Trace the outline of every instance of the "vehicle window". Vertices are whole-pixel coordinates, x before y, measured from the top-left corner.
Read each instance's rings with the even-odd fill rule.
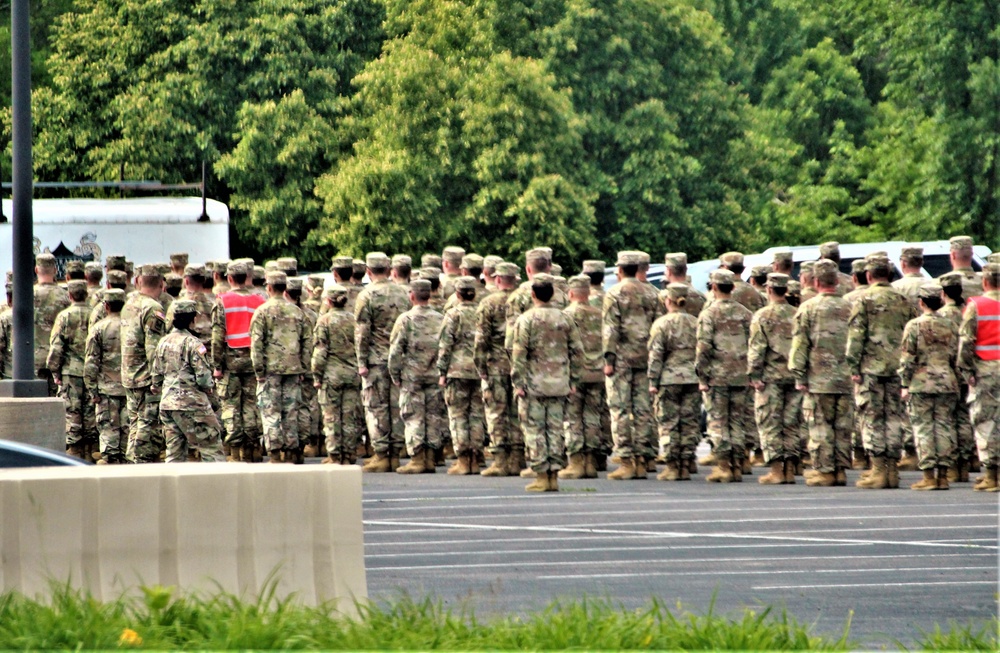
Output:
[[[936,254],[924,257],[924,262],[923,267],[931,278],[936,278],[946,273],[951,271],[950,256],[945,254]]]

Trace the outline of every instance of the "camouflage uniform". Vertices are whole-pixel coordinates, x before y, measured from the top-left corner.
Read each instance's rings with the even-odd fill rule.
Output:
[[[532,307],[531,292],[531,280],[524,282],[510,293],[507,301],[506,316],[506,329],[505,347],[509,354],[513,346],[513,328],[517,320],[521,315]],[[566,294],[553,285],[554,294],[549,303],[552,307],[562,310],[569,304]]]
[[[462,259],[466,254],[465,250],[460,247],[449,246],[444,248],[441,259],[456,267],[460,266]],[[454,293],[454,283],[461,274],[449,273],[442,273],[440,286],[442,298],[446,300]]]
[[[318,444],[319,435],[320,415],[317,389],[310,383],[302,383],[301,388],[301,400],[298,412],[298,429],[300,440],[303,446],[307,443],[312,443],[316,446],[317,454],[319,449]],[[313,335],[318,319],[318,314],[301,301],[298,306],[302,312],[308,332]],[[296,287],[302,289],[301,279],[289,280],[288,286],[290,290]],[[308,360],[312,358],[312,350],[310,346],[309,351],[305,352]]]
[[[603,371],[602,310],[587,303],[577,303],[573,302],[563,312],[573,321],[580,338],[582,350],[580,377],[575,394],[568,397],[565,409],[565,448],[568,455],[604,451],[602,415],[607,411],[606,394]],[[589,280],[585,277],[577,277],[569,280],[570,288],[578,287],[580,291],[589,291]]]
[[[203,291],[192,293],[182,292],[182,297],[195,303],[196,315],[188,331],[197,337],[209,350],[212,345],[212,317],[214,301]],[[185,275],[196,275],[204,278],[208,274],[203,265],[188,265],[185,269]],[[168,325],[173,323],[174,308],[172,304],[166,309],[166,321]]]
[[[345,464],[354,463],[358,443],[362,440],[364,426],[360,393],[360,379],[357,368],[357,357],[354,347],[355,321],[353,314],[345,304],[345,308],[331,308],[319,318],[314,334],[314,346],[311,365],[314,382],[319,384],[318,398],[321,408],[328,455]],[[349,296],[348,288],[338,284],[326,291],[327,297]]]
[[[910,392],[908,406],[919,457],[919,469],[950,468],[955,462],[954,455],[957,443],[955,419],[959,385],[955,367],[958,353],[958,328],[948,317],[933,313],[921,315],[907,324],[903,335],[898,372],[902,387]],[[925,291],[937,289],[936,295],[941,294],[937,284],[926,286]]]
[[[505,347],[507,302],[512,290],[498,290],[479,304],[476,314],[477,318],[474,361],[480,377],[486,423],[490,439],[490,449],[495,455],[499,450],[509,453],[514,446],[523,444],[520,430],[513,420],[514,405],[510,380],[510,360]],[[518,270],[514,264],[506,263],[498,266],[498,274],[505,276],[515,276]]]
[[[368,374],[362,380],[362,396],[368,431],[374,451],[383,456],[398,452],[404,445],[404,430],[399,413],[400,403],[399,390],[391,384],[387,366],[391,331],[397,318],[409,308],[409,300],[405,289],[389,280],[385,279],[372,282],[357,297],[355,308],[356,329],[355,334],[355,344],[359,368],[368,368]],[[378,263],[375,267],[388,267],[389,259],[383,253],[381,257],[369,255],[369,264]]]
[[[963,296],[966,300],[983,294],[982,274],[973,270],[971,266],[953,265],[953,271],[962,275]],[[968,256],[972,257],[973,241],[971,237],[965,236],[955,236],[950,239],[950,251],[957,253],[963,253]]]
[[[443,319],[441,314],[427,306],[416,305],[397,319],[391,333],[388,361],[388,372],[393,384],[399,387],[399,410],[405,426],[405,441],[407,450],[411,458],[428,450],[435,451],[441,449],[445,409],[443,396],[438,381],[437,367],[438,339]],[[426,283],[429,291],[429,281],[419,280],[411,283],[411,287],[419,287]]]
[[[51,334],[47,366],[54,379],[60,379],[59,396],[65,402],[66,416],[66,446],[75,449],[97,441],[91,403],[88,399],[83,376],[87,334],[88,307],[85,301],[74,302],[57,316]],[[70,289],[86,285],[80,281],[70,281]]]
[[[35,345],[34,362],[37,378],[46,380],[48,387],[48,396],[53,397],[57,396],[59,389],[55,384],[47,364],[51,332],[57,315],[71,304],[67,291],[53,283],[39,283],[34,288],[34,341]],[[42,260],[44,255],[40,255],[38,260]]]
[[[128,437],[128,414],[126,410],[126,392],[122,382],[121,314],[113,314],[95,323],[87,337],[84,370],[85,384],[92,397],[98,398],[95,409],[100,449],[103,459],[111,463],[124,463]],[[105,298],[123,302],[125,297],[123,290],[113,289],[104,293]]]
[[[122,383],[126,391],[129,420],[129,436],[126,457],[131,463],[156,462],[165,444],[159,421],[159,395],[152,392],[152,364],[157,346],[165,331],[165,316],[160,302],[138,292],[131,301],[126,302],[121,314],[121,326]],[[154,268],[150,274],[157,274]]]
[[[13,334],[12,323],[13,311],[7,310],[0,314],[0,379],[11,379],[13,371],[12,350],[12,344]]]
[[[963,382],[959,382],[959,393],[955,416],[957,441],[956,450],[956,457],[958,464],[962,466],[963,480],[968,470],[967,465],[976,455],[976,444],[969,415],[968,386]],[[943,306],[936,313],[949,319],[959,328],[962,322],[964,305],[959,307],[952,299],[945,297]],[[963,276],[959,273],[952,272],[945,274],[938,278],[938,282],[943,288],[951,286],[962,286]]]
[[[891,283],[891,287],[908,301],[915,315],[918,308],[919,294],[920,288],[929,282],[919,273],[907,273],[901,278]]]
[[[687,469],[690,460],[694,459],[696,448],[701,437],[700,418],[701,400],[695,368],[698,319],[686,312],[686,304],[677,312],[671,312],[657,319],[652,327],[648,344],[648,387],[657,389],[654,410],[659,436],[659,443],[669,468]],[[663,292],[672,299],[687,298],[689,290],[683,284],[670,284]]]
[[[986,347],[996,347],[978,342],[980,329],[979,306],[973,302],[968,302],[960,329],[960,347],[958,368],[963,379],[975,379],[975,386],[969,389],[970,417],[974,431],[980,459],[985,467],[996,469],[1000,464],[1000,361],[987,358],[995,355],[995,348],[987,351]],[[996,283],[1000,283],[1000,266],[991,263],[986,268]],[[982,294],[986,301],[1000,302],[1000,291],[991,290]]]
[[[444,398],[448,413],[450,431],[456,453],[461,457],[482,451],[484,443],[484,411],[479,374],[476,369],[474,359],[477,324],[477,302],[457,300],[459,296],[457,291],[452,297],[457,304],[445,313],[441,327],[437,363],[439,376],[446,379]],[[476,290],[479,297],[478,281],[470,277],[460,277],[456,282],[456,291],[468,288]]]
[[[807,387],[802,406],[803,416],[809,428],[809,450],[813,468],[824,474],[832,474],[851,467],[850,434],[853,418],[850,371],[843,362],[851,307],[844,299],[832,294],[819,294],[801,305],[795,316],[792,345],[789,355],[789,369],[796,378],[796,383]],[[830,274],[817,263],[817,273]]]
[[[518,397],[518,414],[523,431],[531,469],[538,474],[553,473],[563,468],[566,462],[563,433],[566,399],[581,379],[581,361],[584,354],[578,331],[573,320],[550,303],[532,308],[520,316],[514,326],[512,353],[512,387],[524,395]],[[548,275],[535,275],[539,279],[553,283]]]
[[[298,412],[301,400],[301,383],[303,376],[310,368],[309,352],[312,348],[312,333],[308,330],[302,311],[281,296],[272,297],[254,312],[250,327],[251,341],[250,351],[254,374],[258,381],[257,400],[262,422],[265,449],[273,455],[279,450],[289,453],[299,449]],[[268,273],[268,285],[280,285],[288,281],[283,272]]]
[[[161,389],[160,414],[166,441],[166,463],[187,461],[189,449],[197,449],[203,462],[223,462],[224,458],[221,445],[222,427],[213,411],[209,398],[213,386],[212,371],[207,356],[208,350],[202,342],[188,331],[175,328],[158,343],[153,366],[153,385]],[[196,313],[196,307],[191,300],[176,300],[175,313]]]

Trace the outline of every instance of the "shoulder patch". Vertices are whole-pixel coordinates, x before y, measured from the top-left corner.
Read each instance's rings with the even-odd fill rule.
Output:
[[[200,354],[205,355],[207,355],[207,348],[203,345],[201,345],[198,350]]]

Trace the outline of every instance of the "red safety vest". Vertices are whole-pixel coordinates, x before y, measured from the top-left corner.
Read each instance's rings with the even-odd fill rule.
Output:
[[[1000,360],[1000,301],[983,296],[978,296],[969,299],[977,305],[977,317],[976,354],[980,359],[993,361]]]
[[[224,306],[226,325],[226,343],[231,348],[249,348],[251,343],[250,334],[250,322],[255,311],[265,300],[261,296],[253,294],[244,294],[228,292],[218,296]]]

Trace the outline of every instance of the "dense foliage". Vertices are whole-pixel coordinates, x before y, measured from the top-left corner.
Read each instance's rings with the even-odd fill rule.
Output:
[[[995,248],[1000,247],[1000,3],[951,0],[809,2],[801,0],[85,0],[33,3],[35,147],[36,175],[42,180],[141,178],[176,181],[197,179],[202,158],[213,166],[213,194],[232,206],[240,248],[267,256],[296,250],[309,267],[319,267],[336,251],[437,251],[446,241],[515,258],[527,247],[547,242],[563,264],[637,245],[654,254],[685,249],[696,259],[731,247],[752,251],[772,244],[945,237],[962,231]],[[8,65],[9,16],[0,25],[3,65]],[[9,111],[3,116],[2,137],[9,140]],[[0,172],[9,176],[9,157],[2,158]]]

